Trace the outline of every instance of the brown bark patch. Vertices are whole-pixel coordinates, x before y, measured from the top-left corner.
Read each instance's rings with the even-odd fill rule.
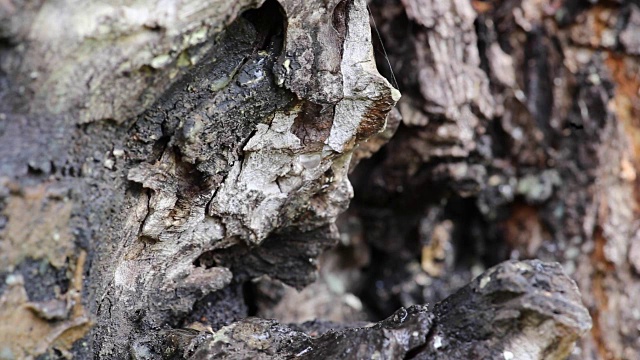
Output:
[[[386,116],[392,106],[385,102],[381,103],[376,103],[375,106],[370,107],[364,116],[357,130],[356,139],[360,141],[367,139],[380,132],[384,129]]]
[[[592,335],[596,344],[597,350],[601,358],[606,360],[614,358],[612,354],[607,347],[606,340],[603,331],[602,324],[600,323],[601,309],[607,309],[609,300],[608,297],[608,290],[605,284],[606,278],[606,274],[614,272],[614,266],[611,262],[607,260],[605,252],[605,246],[607,241],[603,234],[602,229],[598,227],[594,233],[595,247],[591,255],[592,261],[594,265],[594,271],[592,279],[592,293],[595,304],[590,310],[593,321],[593,326],[591,330]]]
[[[46,259],[53,267],[60,268],[65,264],[67,259],[74,251],[73,239],[69,227],[72,208],[72,203],[56,195],[49,194],[45,185],[40,186],[18,189],[9,198],[3,213],[8,219],[7,225],[0,236],[4,241],[0,241],[0,263],[5,267],[14,267],[28,256],[34,259]]]
[[[624,159],[621,163],[620,176],[625,180],[633,182],[633,186],[635,201],[634,213],[640,214],[640,177],[637,175],[640,170],[640,95],[640,75],[637,74],[640,68],[636,62],[627,57],[610,53],[605,62],[612,74],[616,89],[611,107],[620,123],[622,124],[631,147],[628,159]]]
[[[505,222],[503,226],[505,239],[512,249],[519,252],[520,257],[529,258],[534,257],[538,250],[545,240],[551,237],[549,233],[541,221],[537,208],[528,204],[516,203],[512,209],[511,216]]]
[[[318,145],[321,150],[323,142],[329,137],[333,122],[333,117],[335,109],[335,105],[323,105],[317,104],[307,101],[302,104],[302,108],[295,120],[290,131],[299,138],[305,146],[314,145]]]

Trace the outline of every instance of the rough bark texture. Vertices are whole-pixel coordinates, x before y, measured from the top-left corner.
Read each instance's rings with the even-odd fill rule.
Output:
[[[141,0],[108,3],[0,0],[0,359],[98,358],[107,359],[298,357],[315,358],[420,358],[589,359],[640,359],[640,281],[640,226],[639,219],[640,115],[640,5],[636,2],[601,1],[594,4],[574,1],[376,0],[369,3],[403,98],[378,71],[393,80],[384,56],[374,59],[367,6],[364,0],[299,1]],[[559,263],[506,262],[485,272],[487,268],[508,259],[538,258]]]
[[[388,318],[375,324],[341,330],[323,330],[316,324],[302,324],[300,328],[315,335],[293,330],[272,320],[249,318],[225,327],[212,334],[200,334],[175,331],[167,335],[175,344],[165,355],[196,359],[284,359],[289,358],[312,359],[460,359],[468,358],[489,359],[564,359],[570,352],[576,339],[591,327],[591,319],[583,305],[575,282],[566,276],[559,264],[546,264],[535,260],[526,262],[507,262],[491,269],[429,311],[426,306],[415,305],[407,309],[402,308]]]
[[[1,253],[6,282],[2,308],[30,308],[33,313],[22,329],[12,329],[14,313],[2,318],[3,350],[7,357],[34,357],[54,348],[58,352],[105,358],[146,357],[143,343],[155,340],[162,328],[186,326],[192,312],[220,312],[212,322],[224,325],[247,315],[237,305],[239,292],[231,290],[200,310],[195,302],[264,274],[299,288],[314,280],[315,258],[336,239],[335,218],[348,204],[353,192],[346,176],[354,146],[383,129],[386,115],[400,96],[377,71],[371,49],[367,9],[364,2],[263,2],[179,1],[168,4],[142,1],[119,5],[99,3],[2,3],[2,130],[1,134],[3,215]],[[83,349],[70,346],[90,330],[92,340]],[[49,287],[29,285],[28,277]]]
[[[639,3],[632,1],[507,1],[489,2],[475,1],[379,0],[370,4],[403,96],[398,105],[403,118],[400,128],[383,151],[358,167],[353,177],[356,198],[348,218],[358,225],[356,235],[371,245],[371,265],[363,273],[369,280],[362,295],[377,314],[389,314],[395,306],[437,302],[487,267],[508,258],[521,259],[532,258],[559,261],[579,286],[594,321],[593,328],[572,354],[575,359],[634,359],[640,357],[638,298],[640,294],[639,270],[639,147],[640,83],[638,76]],[[388,68],[383,56],[379,58],[381,72]]]

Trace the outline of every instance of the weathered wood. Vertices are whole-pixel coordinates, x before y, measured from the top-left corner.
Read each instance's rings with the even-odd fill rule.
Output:
[[[640,294],[637,260],[640,204],[638,115],[640,111],[637,46],[638,28],[638,2],[434,1],[423,0],[377,1],[370,3],[403,95],[398,105],[404,121],[383,154],[359,165],[353,178],[357,196],[351,215],[359,218],[364,230],[360,235],[372,246],[376,270],[368,272],[370,290],[379,282],[385,288],[367,292],[370,306],[386,315],[391,309],[376,304],[432,303],[446,296],[487,266],[509,258],[537,258],[559,262],[578,283],[595,324],[571,357],[577,359],[632,359],[640,357],[640,343],[636,334],[640,321],[634,305]],[[421,251],[422,259],[416,259],[415,253]]]
[[[370,3],[403,97],[392,112],[400,94],[376,70],[365,0],[296,1],[134,0],[126,3],[0,0],[0,358],[154,358],[189,355],[206,358],[226,352],[227,357],[276,356],[275,350],[305,358],[364,356],[462,359],[479,353],[488,358],[563,358],[591,324],[574,285],[557,266],[536,262],[507,262],[472,281],[487,268],[510,258],[537,258],[559,262],[582,290],[582,298],[594,320],[592,329],[573,352],[574,359],[639,358],[637,299],[640,295],[638,137],[640,11],[636,2],[581,2],[382,0]],[[351,171],[357,198],[343,222],[343,248],[358,250],[340,257],[345,273],[323,279],[316,289],[351,303],[352,319],[386,317],[404,305],[393,317],[369,327],[323,322],[284,325],[247,316],[254,313],[278,316],[282,282],[300,290],[315,279],[320,254],[338,241],[337,217],[346,209],[354,193],[347,172]],[[378,60],[381,73],[389,72],[383,55]],[[274,335],[270,340],[254,340],[259,333]],[[414,304],[437,304],[432,311]]]
[[[312,336],[291,329],[272,320],[249,318],[223,328],[213,334],[174,332],[167,335],[174,345],[171,356],[193,359],[285,359],[289,358],[312,359],[460,359],[469,358],[492,359],[564,359],[570,353],[575,341],[591,327],[591,319],[581,300],[576,284],[565,274],[559,264],[549,264],[538,261],[515,262],[511,261],[492,268],[468,285],[437,305],[430,311],[424,306],[413,306],[407,309],[402,308],[387,319],[367,326],[328,331]]]
[[[3,328],[3,351],[14,357],[35,357],[48,350],[102,358],[144,357],[144,343],[156,341],[162,329],[183,326],[192,312],[207,311],[203,302],[211,294],[266,274],[300,288],[314,280],[315,258],[336,239],[335,217],[346,208],[353,192],[346,176],[355,146],[385,128],[385,117],[400,96],[377,71],[372,54],[366,4],[359,0],[338,2],[214,1],[107,3],[1,2],[1,103],[0,156],[8,160],[2,162],[2,270],[8,286],[3,305],[15,307],[29,306],[34,314],[24,328]],[[39,294],[43,302],[36,304],[26,271],[39,262],[43,272],[35,278],[52,284]],[[86,275],[85,281],[61,288],[67,281],[49,279],[76,270]],[[225,324],[247,315],[229,310],[215,322]],[[243,300],[231,294],[217,298],[234,310]],[[55,310],[66,301],[73,312]],[[85,251],[90,259],[86,267],[79,260]],[[42,338],[31,343],[20,340],[31,335]],[[83,346],[71,347],[81,337]],[[77,292],[83,294],[81,307]]]

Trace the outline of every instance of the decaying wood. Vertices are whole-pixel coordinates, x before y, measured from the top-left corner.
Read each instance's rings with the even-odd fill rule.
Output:
[[[457,359],[472,358],[495,359],[563,359],[569,354],[576,339],[591,327],[591,319],[581,300],[576,284],[564,274],[560,265],[531,261],[521,262],[511,261],[492,268],[429,311],[426,306],[415,305],[406,309],[402,308],[386,319],[375,324],[347,329],[316,331],[311,323],[301,328],[317,333],[313,337],[271,320],[249,318],[223,328],[212,334],[179,331],[166,334],[172,344],[171,356],[193,359],[284,359],[289,358],[312,359]]]
[[[601,2],[595,5],[573,1],[378,0],[369,2],[403,97],[377,72],[388,73],[386,58],[375,63],[366,0],[295,1],[137,0],[124,3],[0,0],[0,359],[92,358],[109,359],[294,357],[309,358],[458,358],[551,359],[635,359],[640,355],[638,299],[640,264],[638,151],[640,11],[636,3]],[[297,300],[281,284],[300,290],[314,281],[320,255],[340,239],[341,247],[321,260],[337,271],[305,291],[332,292],[348,306],[349,321],[393,316],[372,325],[322,322],[287,324],[248,316],[252,314],[276,316]],[[562,265],[532,261],[500,263],[506,259],[535,257]],[[355,192],[347,175],[350,171],[357,199],[337,224]],[[332,295],[307,304],[331,303]],[[590,328],[594,324],[572,353],[573,343]]]
[[[637,2],[598,2],[594,5],[576,1],[507,1],[491,2],[475,1],[381,0],[370,3],[403,95],[398,105],[404,121],[384,152],[358,167],[353,178],[357,196],[351,213],[364,230],[358,236],[368,239],[377,268],[366,271],[370,288],[379,281],[385,288],[367,292],[371,305],[382,314],[391,310],[377,305],[395,301],[401,304],[437,302],[487,266],[509,258],[535,258],[558,261],[577,282],[595,323],[571,356],[576,359],[631,359],[640,357],[640,343],[637,335],[640,318],[635,305],[640,294],[637,261],[639,233],[638,120],[640,109],[637,46],[640,33]],[[422,259],[415,259],[415,252],[422,250]],[[403,287],[401,295],[393,291]],[[477,86],[465,86],[467,81]]]

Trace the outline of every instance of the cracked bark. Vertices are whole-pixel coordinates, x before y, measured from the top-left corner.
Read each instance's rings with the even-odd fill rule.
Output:
[[[635,3],[583,5],[570,1],[542,4],[532,1],[374,1],[370,4],[404,97],[393,111],[400,94],[377,72],[365,0],[301,1],[138,0],[125,4],[0,0],[0,312],[0,358],[197,358],[304,357],[462,358],[467,357],[552,359],[570,356],[572,344],[591,326],[588,308],[595,325],[572,354],[578,358],[637,358],[639,348],[633,302],[638,292],[637,155],[637,36],[640,11]],[[296,298],[282,293],[282,283],[301,290],[314,281],[320,255],[340,239],[336,219],[345,211],[354,192],[347,176],[350,169],[358,197],[341,221],[341,248],[323,257],[330,264],[345,247],[353,248],[337,308],[350,307],[354,317],[343,324],[326,322],[283,324],[246,316],[257,312],[279,316],[277,302]],[[582,296],[558,264],[536,262],[506,262],[476,278],[483,270],[510,257],[558,261],[583,290]],[[335,291],[337,275],[325,276],[313,291]],[[386,317],[390,318],[366,327],[353,321]],[[432,310],[411,304],[436,304]]]

